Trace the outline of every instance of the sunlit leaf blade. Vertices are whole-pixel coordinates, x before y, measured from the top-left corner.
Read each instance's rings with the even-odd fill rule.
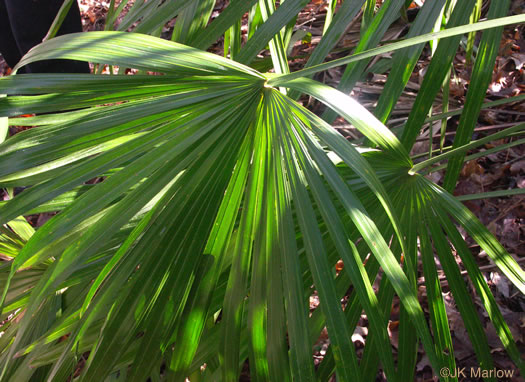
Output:
[[[188,3],[182,0],[175,0],[177,1],[164,2],[164,3],[157,1],[149,1],[145,2],[141,10],[136,12],[133,18],[130,17],[119,25],[118,30],[123,31],[131,27],[130,22],[140,20],[140,23],[132,30],[137,33],[153,34],[168,21],[181,12],[183,12],[187,7]]]
[[[230,2],[228,7],[222,11],[220,15],[206,28],[196,32],[195,36],[190,41],[190,45],[196,48],[202,49],[206,49],[216,41],[226,30],[240,19],[258,0],[237,0]]]
[[[363,378],[368,381],[376,376],[379,363],[378,353],[385,350],[377,346],[377,338],[371,333],[367,340],[360,365],[363,372]],[[388,278],[382,278],[379,286],[379,290],[377,294],[382,313],[383,325],[388,325],[390,318],[392,305],[395,292]],[[411,219],[407,220],[408,211],[413,211],[413,208],[406,208],[399,212],[401,221],[406,223],[409,227],[407,231],[407,243],[409,251],[414,251],[413,247],[414,235],[411,229]],[[402,193],[396,192],[392,197],[396,205],[404,205],[411,204],[410,194],[406,192]],[[398,358],[397,373],[396,377],[399,381],[404,376],[411,373],[410,366],[401,363]],[[401,253],[399,241],[394,239],[391,248],[397,260],[400,261]],[[372,271],[373,277],[376,277],[379,269],[379,264],[377,263],[370,266],[369,278]],[[390,237],[391,229],[382,229],[382,233],[386,238]],[[368,260],[366,265],[369,269],[370,260]],[[401,352],[404,350],[398,347],[398,351]]]
[[[156,0],[150,1],[138,0],[140,1],[134,1],[127,13],[123,17],[119,24],[118,29],[124,31],[129,29],[135,23],[141,19],[150,15],[158,7],[161,2],[160,0]]]
[[[256,71],[216,55],[187,46],[145,35],[120,32],[91,32],[61,36],[45,42],[32,49],[19,63],[17,68],[37,60],[52,59],[58,58],[100,62],[115,65],[139,69],[184,75],[208,75],[215,74],[248,76],[258,78],[263,78]]]
[[[393,56],[392,61],[392,68],[389,74],[384,88],[381,93],[374,113],[378,119],[385,124],[397,101],[408,81],[417,62],[419,56],[424,48],[424,44],[419,45],[397,51]],[[445,0],[425,2],[423,6],[419,12],[406,37],[411,38],[431,31],[445,4]]]
[[[390,25],[397,19],[399,11],[404,4],[405,0],[392,0],[384,3],[375,15],[369,25],[365,21],[362,25],[362,32],[357,46],[354,53],[359,53],[374,47],[378,44]],[[366,59],[354,62],[347,65],[339,82],[337,88],[342,92],[346,94],[352,89],[370,60]],[[323,119],[330,123],[336,118],[337,114],[334,110],[327,109],[323,115]],[[372,15],[376,4],[371,1],[367,2],[371,5]]]
[[[498,132],[484,137],[477,140],[473,140],[457,148],[451,149],[444,153],[415,164],[410,172],[414,173],[431,165],[445,159],[466,153],[467,151],[481,146],[489,142],[518,133],[525,129],[525,123],[520,123]],[[441,166],[436,166],[433,170]],[[487,155],[489,152],[487,149]]]
[[[431,41],[437,38],[446,38],[480,30],[488,29],[511,24],[521,23],[525,21],[525,15],[517,15],[513,16],[509,16],[493,20],[482,21],[474,24],[468,24],[437,32],[433,32],[408,39],[388,44],[359,53],[320,64],[293,72],[287,75],[276,77],[269,80],[268,83],[275,86],[279,86],[282,83],[290,81],[294,79],[310,76],[316,73],[332,68],[361,60],[385,53]]]
[[[502,190],[490,192],[470,194],[466,195],[462,195],[457,197],[458,200],[463,201],[479,199],[493,198],[505,196],[520,195],[525,194],[525,189],[517,188],[507,190]],[[519,143],[521,144],[525,143],[525,139]]]
[[[456,366],[452,342],[448,320],[439,279],[435,265],[435,261],[427,229],[424,225],[420,230],[421,250],[426,289],[429,302],[429,311],[438,354],[450,370],[455,370]]]
[[[408,281],[402,271],[390,250],[377,230],[377,228],[364,211],[363,207],[355,197],[350,192],[346,187],[339,187],[334,190],[359,231],[378,260],[394,286],[396,292],[402,296],[402,300],[409,311],[412,319],[421,337],[426,349],[430,350],[431,339],[426,325],[422,317],[422,312],[414,293],[408,290]],[[321,171],[328,176],[326,167],[321,167]],[[429,354],[429,358],[436,361],[433,354]],[[322,251],[318,247],[315,251]],[[332,178],[334,182],[338,178]]]
[[[275,33],[273,38],[269,43],[270,52],[275,72],[280,74],[289,73],[288,62],[287,58],[286,51],[283,39],[283,35],[280,31],[279,33]],[[261,10],[261,15],[264,22],[267,22],[268,18],[275,12],[275,4],[273,0],[259,0],[259,6]]]
[[[325,26],[323,32],[323,37],[317,46],[316,45],[305,66],[306,68],[320,64],[324,61],[330,52],[337,44],[342,37],[352,19],[356,16],[364,2],[364,0],[345,0],[341,5],[335,14],[327,29],[326,28],[327,19],[325,22]],[[295,91],[290,93],[290,97],[295,98],[299,93]],[[332,4],[336,4],[335,0]]]
[[[525,365],[521,358],[520,353],[508,327],[485,280],[466,244],[457,230],[441,213],[439,217],[449,237],[449,239],[456,249],[461,258],[463,263],[482,302],[490,318],[496,329],[496,331],[501,340],[503,345],[507,352],[523,373]]]
[[[433,191],[439,201],[439,205],[446,211],[453,216],[456,221],[463,226],[471,237],[483,248],[498,267],[521,292],[525,294],[525,273],[516,261],[503,247],[469,209],[451,195],[438,186],[422,178],[422,182],[427,182],[427,187]]]
[[[183,377],[188,375],[187,371],[190,366],[198,348],[200,338],[203,332],[206,318],[208,318],[213,290],[217,287],[219,277],[224,266],[227,248],[236,221],[238,209],[242,200],[243,192],[247,179],[249,164],[253,147],[253,132],[247,134],[234,171],[213,228],[204,253],[210,253],[216,260],[207,276],[200,284],[200,289],[194,303],[187,307],[178,338],[181,346],[176,348],[173,353],[170,365],[174,372]]]
[[[404,128],[401,140],[406,148],[410,149],[413,145],[421,129],[422,124],[432,106],[435,96],[440,89],[444,79],[449,71],[461,38],[461,36],[456,36],[445,39],[441,39],[429,65],[422,84],[410,113],[408,121]],[[475,0],[464,0],[466,1],[457,2],[447,24],[447,28],[456,27],[467,23],[473,8],[475,4]]]
[[[189,45],[191,45],[186,43],[191,40],[195,35],[206,27],[207,23],[215,5],[215,0],[196,0],[189,3],[185,2],[187,4],[182,11],[175,25],[172,36],[172,41],[175,41]],[[162,26],[169,18],[159,25]]]
[[[408,164],[411,162],[407,153],[392,132],[382,124],[369,112],[356,101],[350,97],[335,89],[312,80],[304,79],[299,79],[280,84],[282,85],[306,93],[315,97],[330,107],[350,122],[354,124],[361,132],[373,142],[393,155],[393,157],[401,163]],[[347,112],[350,108],[352,112]]]
[[[296,152],[308,152],[311,158],[305,156],[299,160],[317,205],[338,251],[347,265],[351,280],[357,291],[358,296],[371,323],[373,331],[381,342],[381,347],[388,348],[390,344],[386,328],[382,325],[377,301],[362,264],[355,245],[347,239],[347,234],[342,230],[343,225],[330,199],[330,195],[323,185],[321,180],[312,165],[314,161],[318,164],[319,168],[325,175],[328,182],[332,188],[342,187],[343,183],[329,179],[335,175],[335,168],[330,168],[330,163],[324,152],[309,135],[307,130],[295,131],[296,139],[293,143]],[[394,366],[391,352],[385,351],[380,356],[389,379],[394,377]],[[301,125],[294,124],[298,130]]]
[[[399,380],[411,380],[415,378],[415,373],[417,361],[417,351],[419,343],[414,325],[410,321],[409,313],[405,307],[401,306],[399,315],[398,352],[398,376]],[[405,273],[409,279],[410,285],[414,293],[418,293],[417,280],[418,272],[417,249],[415,245],[416,234],[415,227],[411,227],[412,229],[406,234],[410,237],[409,250],[404,255],[403,262],[403,266]],[[412,204],[412,211],[414,211],[412,219],[418,219],[418,214]],[[436,354],[439,360],[439,354],[436,350]]]
[[[218,181],[224,183],[225,180],[224,173],[216,170],[210,165],[216,160],[218,156],[225,154],[228,150],[226,148],[235,146],[235,141],[238,145],[240,135],[232,140],[226,140],[210,151],[211,151],[207,161],[202,160],[198,162],[185,173],[179,182],[188,182],[184,192],[179,192],[179,196],[169,203],[174,206],[161,214],[163,220],[181,214],[196,228],[194,235],[206,235],[206,230],[210,229],[213,222],[207,224],[201,219],[197,219],[199,209],[203,209],[205,214],[211,213],[216,207],[216,203],[220,201],[221,189],[219,182],[216,186],[214,183]],[[172,275],[165,272],[167,285],[173,284],[169,281],[171,277],[182,277],[186,274],[190,274],[189,270],[195,269],[196,265],[190,261],[191,257],[183,256],[187,251],[199,254],[199,250],[191,250],[192,246],[201,244],[197,241],[192,240],[191,236],[179,243],[177,237],[185,237],[185,231],[182,227],[187,226],[183,224],[180,228],[172,226],[173,235],[167,248],[162,248],[162,253],[172,248],[180,254],[171,260],[169,256],[161,256],[166,262],[175,261],[172,265],[175,266]],[[178,198],[192,197],[207,198],[206,203],[200,203],[190,204],[186,206],[177,202]],[[204,195],[201,190],[206,183],[214,186],[209,190],[215,190],[215,198],[211,199],[210,194]],[[228,156],[224,157],[225,160],[224,165],[232,165],[235,150],[231,150],[229,154],[230,158],[228,162]],[[162,302],[162,294],[158,297],[158,306],[166,305]],[[135,299],[135,294],[131,293],[128,298]],[[164,287],[161,292],[164,293],[170,290]],[[165,225],[161,225],[153,229],[161,229]],[[192,209],[198,209],[193,213],[189,213]],[[154,276],[151,280],[155,283],[156,278]],[[135,287],[143,288],[139,283]],[[157,262],[151,259],[152,265]],[[179,271],[177,265],[178,264],[182,267]],[[180,300],[173,298],[174,303]],[[199,168],[206,171],[197,171]],[[124,336],[127,331],[122,331]],[[100,362],[104,359],[101,355]],[[207,211],[210,207],[212,211]],[[146,316],[142,318],[146,321]],[[120,320],[116,320],[112,322],[117,322]]]
[[[476,60],[471,77],[471,84],[467,93],[465,104],[454,139],[453,148],[456,148],[467,143],[471,140],[472,136],[483,101],[489,84],[492,79],[492,74],[495,60],[499,50],[499,43],[503,29],[502,27],[485,31],[478,46]],[[446,189],[450,192],[454,190],[463,162],[463,156],[451,158],[448,164],[443,186]],[[491,19],[504,16],[508,13],[510,1],[506,0],[502,0],[497,2],[492,3],[486,18]]]
[[[249,282],[250,268],[252,260],[253,241],[259,229],[259,222],[262,206],[262,193],[257,192],[259,188],[264,189],[265,172],[266,168],[265,163],[267,151],[267,138],[264,133],[264,118],[261,110],[266,106],[261,103],[258,107],[258,119],[255,126],[254,147],[251,170],[246,189],[245,198],[239,225],[239,232],[234,243],[232,263],[223,308],[221,350],[222,376],[224,380],[237,380],[239,375],[239,358],[241,339],[241,329],[245,314],[246,304],[245,299]]]
[[[0,117],[0,143],[4,142],[4,141],[7,137],[9,129],[9,125],[8,118],[2,117]],[[0,94],[0,101],[2,101],[2,98],[6,97],[8,95],[6,94]]]
[[[281,256],[271,256],[278,251],[279,245],[278,231],[279,225],[275,223],[277,222],[276,197],[275,170],[269,176],[268,182],[272,191],[268,196],[269,200],[267,204],[267,230],[269,238],[266,242],[268,257],[269,258],[267,270],[268,278],[268,306],[267,329],[267,348],[266,357],[268,358],[269,376],[269,380],[291,381],[290,363],[288,352],[286,316],[284,294],[284,283],[282,269],[283,265]]]
[[[327,11],[327,13],[325,17],[325,22],[323,25],[323,35],[325,34],[327,29],[330,25],[332,21],[337,4],[337,1],[328,0]]]
[[[429,219],[428,224],[439,259],[445,273],[457,307],[460,313],[477,357],[480,368],[489,369],[493,367],[493,362],[486,336],[484,334],[483,326],[480,321],[470,295],[453,256],[447,240],[441,228],[435,220]]]
[[[255,169],[254,175],[258,173],[258,190],[265,189],[265,192],[259,194],[258,201],[259,216],[256,216],[253,238],[253,260],[251,266],[251,277],[249,289],[251,298],[248,304],[247,325],[251,345],[249,352],[250,373],[256,381],[269,380],[269,368],[267,355],[267,325],[269,324],[267,316],[268,309],[267,300],[267,290],[268,264],[271,246],[272,234],[271,224],[268,220],[268,212],[271,207],[268,195],[272,193],[271,184],[267,180],[272,176],[269,172],[271,165],[270,148],[274,140],[271,130],[267,124],[260,124],[257,133],[261,135],[261,139],[255,141],[256,150],[253,160],[254,166],[260,167]],[[269,120],[272,116],[265,96],[262,114],[267,116],[263,120]],[[261,150],[260,156],[256,154]]]
[[[314,281],[320,297],[322,310],[327,320],[327,329],[334,342],[336,366],[338,377],[344,379],[359,379],[357,361],[354,348],[350,340],[351,335],[344,321],[344,316],[335,293],[335,289],[326,258],[326,254],[316,222],[316,218],[306,188],[306,182],[298,172],[298,163],[293,159],[292,148],[288,146],[284,148],[286,157],[287,169],[299,225],[304,236],[306,252]],[[285,136],[284,141],[290,139]]]
[[[288,318],[288,331],[290,351],[290,367],[292,377],[301,380],[314,380],[313,360],[311,356],[311,348],[307,321],[308,315],[307,301],[304,295],[302,275],[297,254],[297,249],[292,211],[292,196],[289,182],[285,182],[286,166],[280,149],[274,144],[272,151],[275,159],[273,172],[276,185],[275,192],[276,217],[279,218],[277,243],[281,249],[281,258],[283,273],[283,287],[286,310],[286,314]],[[276,139],[282,148],[282,138],[276,134]]]
[[[299,12],[308,2],[308,0],[288,0],[280,5],[274,13],[270,16],[266,22],[259,26],[247,43],[241,50],[237,58],[238,61],[247,65],[251,63],[255,57],[277,33],[280,33],[281,29],[292,19],[296,16]]]

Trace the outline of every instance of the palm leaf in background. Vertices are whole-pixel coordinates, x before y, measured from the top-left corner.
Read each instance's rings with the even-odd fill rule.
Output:
[[[245,65],[192,47],[137,33],[97,32],[52,38],[30,51],[19,64],[54,58],[76,59],[163,74],[158,76],[18,75],[0,79],[0,116],[9,117],[9,124],[38,126],[9,138],[1,145],[0,186],[28,188],[0,207],[2,234],[1,249],[8,258],[1,267],[3,320],[10,318],[2,328],[0,363],[5,380],[67,380],[72,375],[86,381],[111,379],[132,380],[237,380],[247,358],[253,380],[328,380],[334,371],[340,381],[370,380],[381,366],[389,381],[412,379],[420,341],[435,371],[455,365],[449,328],[433,255],[437,253],[483,370],[494,366],[481,321],[450,249],[457,250],[506,350],[523,374],[525,370],[514,340],[483,277],[457,229],[460,224],[523,294],[525,290],[525,273],[483,225],[456,198],[418,173],[439,160],[463,154],[470,146],[459,141],[454,151],[414,166],[408,150],[388,128],[354,100],[339,91],[305,77],[326,68],[432,40],[435,34],[407,40],[366,53],[380,41],[368,33],[358,55],[319,66],[341,35],[340,19],[352,18],[363,2],[347,0],[345,14],[336,13],[325,37],[332,39],[308,69],[287,75],[286,27],[307,2],[288,0],[276,9],[267,0],[258,4],[263,21],[244,46],[229,45],[237,61],[249,64],[269,42],[276,74],[261,73]],[[183,2],[136,1],[119,28],[124,30],[136,23],[135,31],[155,34],[171,17],[180,14],[172,39],[205,49],[227,30],[233,42],[238,18],[248,9],[234,2],[209,26],[194,14],[209,15],[214,1]],[[330,125],[293,100],[300,92],[316,98],[357,127],[371,145],[358,147],[340,136]],[[403,303],[397,368],[386,329],[394,294]],[[364,310],[370,323],[370,334],[360,363],[350,338]],[[422,259],[430,309],[429,325],[417,298],[417,259]],[[314,369],[312,347],[326,326],[331,345],[322,363]],[[35,232],[18,217],[40,212],[60,212]],[[403,135],[418,136],[420,115],[410,116]],[[449,36],[489,27],[482,23],[440,33]],[[313,284],[321,304],[310,316],[308,306]],[[440,17],[439,9],[424,5],[426,21]],[[399,80],[390,87],[395,98],[408,79],[399,74]],[[524,16],[494,20],[492,27],[525,20]],[[344,271],[335,276],[332,268],[340,258],[345,262]],[[420,103],[428,110],[433,98],[422,92]],[[384,275],[377,293],[371,288],[379,273]],[[339,301],[353,287],[345,309]],[[437,51],[433,60],[443,60],[448,51]],[[28,118],[16,117],[28,113],[47,113]],[[105,180],[95,184],[85,183],[97,176]],[[468,113],[480,112],[478,102]],[[522,132],[522,124],[508,131]],[[380,27],[379,18],[370,27]]]

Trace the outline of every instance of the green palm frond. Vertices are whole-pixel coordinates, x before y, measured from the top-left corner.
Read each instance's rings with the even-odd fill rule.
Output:
[[[52,38],[31,50],[17,66],[44,59],[77,59],[159,74],[127,76],[19,74],[0,79],[0,110],[1,124],[33,126],[0,144],[0,187],[27,187],[0,207],[0,251],[7,257],[0,268],[2,320],[11,317],[2,328],[0,362],[2,379],[17,381],[33,380],[66,381],[73,376],[80,381],[129,380],[182,380],[186,377],[236,381],[247,358],[252,379],[261,381],[326,380],[334,373],[340,381],[370,380],[380,366],[390,382],[411,379],[420,341],[435,372],[456,365],[433,253],[440,259],[482,368],[493,368],[492,356],[476,310],[451,250],[456,250],[510,358],[524,373],[524,366],[511,332],[456,226],[462,226],[521,292],[525,292],[525,273],[485,227],[455,197],[417,172],[425,166],[413,164],[407,137],[403,142],[370,112],[342,92],[304,77],[331,66],[350,63],[384,51],[370,35],[353,57],[322,65],[326,50],[306,70],[288,74],[285,40],[281,31],[307,2],[288,0],[274,10],[266,0],[258,5],[265,21],[236,55],[237,62],[185,45],[138,33],[96,32]],[[328,124],[293,99],[300,92],[316,98],[357,128],[374,147],[358,147],[345,139]],[[156,8],[179,6],[182,15],[211,10],[214,2],[201,1],[189,6],[180,2],[136,1],[122,27],[140,20],[137,28],[157,28],[165,22]],[[206,29],[202,17],[177,30],[177,40],[207,47],[207,29],[221,34],[232,26],[237,14],[233,4]],[[396,362],[386,328],[394,295],[401,300],[400,348]],[[371,326],[362,360],[358,360],[351,337],[363,311]],[[245,65],[269,42],[276,73],[261,73]],[[419,302],[416,283],[418,259],[422,261],[430,309],[428,321]],[[348,1],[347,15],[336,13],[325,33],[332,39],[341,34],[341,20],[354,14],[363,1]],[[331,345],[319,367],[314,367],[311,348],[326,327]],[[19,216],[43,212],[58,212],[35,232]],[[437,36],[433,34],[391,44],[396,49],[416,46]],[[320,307],[310,314],[308,300],[313,286],[319,295]],[[395,95],[406,79],[402,75],[390,90]],[[336,275],[332,268],[342,258],[345,270]],[[474,29],[441,31],[448,37]],[[383,275],[377,293],[372,287],[380,271]],[[419,133],[409,122],[404,137]],[[345,306],[340,300],[351,290]],[[497,25],[517,21],[506,18]],[[371,23],[380,28],[380,18]]]

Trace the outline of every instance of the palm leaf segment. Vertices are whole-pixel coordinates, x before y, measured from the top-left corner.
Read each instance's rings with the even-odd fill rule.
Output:
[[[432,338],[416,294],[415,280],[417,256],[415,231],[421,238],[422,255],[427,256],[426,276],[435,273],[430,247],[432,239],[447,273],[458,281],[457,299],[467,296],[456,266],[445,260],[451,257],[448,239],[458,248],[462,246],[448,214],[454,214],[517,286],[523,288],[523,272],[477,221],[447,193],[418,175],[409,175],[412,160],[395,136],[356,102],[336,90],[310,80],[298,79],[279,84],[317,97],[351,122],[378,147],[364,156],[318,117],[267,84],[267,77],[248,67],[199,50],[143,35],[106,31],[55,38],[32,50],[19,65],[42,59],[62,58],[86,60],[164,73],[158,76],[24,75],[0,79],[1,114],[12,118],[22,113],[52,113],[23,119],[11,118],[9,123],[39,126],[16,135],[0,146],[4,160],[0,164],[0,183],[5,187],[30,187],[0,208],[1,223],[12,225],[18,216],[47,211],[61,211],[27,239],[15,237],[5,241],[12,259],[3,269],[3,318],[13,313],[21,319],[11,320],[3,337],[2,374],[16,380],[28,380],[37,365],[47,380],[67,380],[83,354],[87,359],[80,376],[83,381],[101,380],[120,370],[128,380],[144,380],[164,369],[178,381],[206,365],[209,379],[237,380],[244,359],[249,358],[252,377],[262,380],[312,380],[335,371],[342,380],[361,380],[381,364],[390,381],[398,379],[385,326],[393,293],[397,294],[434,368],[454,365],[448,336]],[[363,309],[369,318],[371,343],[359,366],[350,337]],[[487,308],[510,355],[519,363],[519,354],[494,301],[486,297]],[[332,345],[321,367],[315,372],[310,349],[325,326]],[[442,333],[447,326],[440,290],[428,287],[436,301],[430,313],[434,333]],[[308,302],[312,283],[320,296],[320,308],[309,317]],[[479,293],[487,296],[487,285],[471,263],[470,271]],[[483,339],[475,345],[484,366],[492,363]],[[380,267],[386,276],[377,297],[371,286]],[[354,291],[344,311],[339,300],[352,284]],[[331,267],[342,257],[346,270],[335,277]],[[467,307],[463,314],[476,329],[475,311]],[[427,223],[414,228],[414,215]],[[100,176],[105,180],[94,185],[85,182]],[[458,249],[468,262],[471,253]],[[33,327],[35,317],[42,319],[42,325]]]

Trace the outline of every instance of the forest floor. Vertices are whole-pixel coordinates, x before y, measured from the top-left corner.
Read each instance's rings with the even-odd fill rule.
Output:
[[[495,154],[491,154],[466,162],[454,194],[461,195],[518,188],[525,188],[525,145],[521,144]],[[516,196],[471,200],[464,202],[493,233],[521,265],[525,268],[525,194]],[[500,50],[486,97],[487,102],[525,94],[525,25],[506,27],[501,41]],[[465,235],[505,317],[521,351],[525,355],[525,299],[497,269],[482,250]],[[299,15],[297,23],[304,36],[295,43],[290,53],[292,70],[300,68],[321,37],[325,15],[326,1],[314,0]],[[521,101],[483,110],[473,137],[475,139],[525,120],[525,102]],[[447,308],[458,367],[477,367],[474,352],[458,311],[448,290],[446,279],[442,276],[442,287],[446,294]],[[384,62],[388,55],[373,60],[362,79],[350,93],[366,107],[373,111],[387,77]],[[391,128],[405,121],[415,99],[426,68],[430,61],[430,50],[425,50],[389,122]],[[450,90],[449,109],[454,110],[464,105],[472,65],[467,63],[464,49],[460,49],[454,61],[454,67]],[[99,30],[103,28],[109,1],[89,0],[79,0],[84,31]],[[479,298],[474,297],[485,326],[497,369],[511,370],[515,367],[506,355],[495,331],[490,323]],[[359,22],[350,25],[335,51],[328,59],[333,59],[347,55],[356,46],[359,39]],[[427,359],[421,351],[417,365],[417,381],[430,381],[434,379]],[[389,28],[384,40],[393,40],[401,37],[406,33],[408,24],[400,19]],[[393,346],[397,348],[399,301],[392,308],[389,328]],[[366,338],[366,316],[362,316],[362,324],[352,337],[358,353],[362,352]],[[322,73],[317,79],[336,86],[342,74],[342,68],[335,68]],[[446,122],[445,146],[451,144],[459,118],[451,117]],[[344,135],[350,138],[359,137],[354,128],[341,119],[335,121],[336,128]],[[428,151],[429,139],[428,134],[419,138],[412,155]],[[316,347],[316,363],[322,359],[327,346],[327,336],[322,335]],[[441,121],[435,121],[433,140],[434,149],[439,148]],[[322,112],[322,105],[303,97],[304,104],[317,113]],[[525,12],[523,1],[515,0],[512,7],[512,14]],[[519,138],[508,138],[485,145],[481,150],[486,150]],[[443,108],[441,96],[436,98],[432,111],[439,113]],[[9,74],[9,69],[0,57],[0,76]],[[212,17],[216,17],[225,5],[225,1],[218,1]],[[432,172],[432,179],[439,184],[442,180],[444,172]],[[421,279],[420,295],[425,309],[425,290]],[[222,47],[220,42],[211,49],[216,53],[222,54]],[[315,309],[318,304],[316,297],[312,296],[310,309]],[[515,377],[511,381],[525,381],[522,377]],[[165,28],[170,29],[174,23],[168,23]],[[377,381],[384,379],[379,375]],[[37,220],[34,225],[42,224]]]

